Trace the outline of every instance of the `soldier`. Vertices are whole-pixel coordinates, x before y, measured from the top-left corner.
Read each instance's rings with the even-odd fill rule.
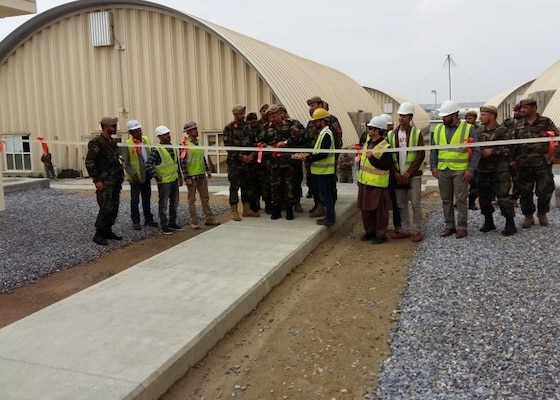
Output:
[[[513,202],[513,207],[518,207],[519,203],[518,201],[520,196],[518,186],[518,170],[510,167],[510,172],[512,180],[512,191],[511,198]],[[518,103],[516,103],[513,108],[513,119],[509,118],[503,123],[505,127],[513,132],[517,123],[523,120],[521,113],[521,105]]]
[[[442,201],[445,220],[445,228],[440,234],[441,238],[456,234],[457,240],[467,236],[467,203],[468,183],[472,178],[480,159],[480,147],[472,147],[472,157],[464,146],[459,148],[432,149],[430,155],[430,163],[432,174],[438,181],[439,190]],[[476,131],[473,126],[459,119],[459,107],[457,103],[451,100],[447,100],[442,103],[439,114],[443,122],[435,126],[432,141],[436,145],[462,144],[477,140]],[[454,198],[456,199],[458,216],[456,225],[453,203]]]
[[[355,163],[354,158],[350,153],[341,153],[337,163],[338,171],[338,176],[339,182],[344,183],[353,183],[352,173],[352,169]]]
[[[476,169],[473,177],[469,183],[468,206],[469,210],[478,210],[477,206],[476,206],[475,202],[478,197],[477,186],[478,188],[477,182],[478,174]],[[478,116],[477,112],[473,110],[469,110],[465,115],[465,121],[473,126],[473,127],[478,128],[477,120]]]
[[[55,179],[56,177],[55,171],[54,168],[52,161],[52,155],[51,153],[47,151],[47,152],[42,154],[41,157],[41,162],[43,163],[46,176],[49,179]]]
[[[520,195],[520,202],[521,210],[525,217],[522,224],[522,228],[530,228],[534,223],[535,206],[533,200],[533,188],[537,198],[537,216],[541,226],[548,226],[547,214],[549,211],[551,198],[555,188],[551,165],[558,162],[558,147],[552,147],[547,143],[523,143],[515,146],[512,163],[512,167],[518,171],[518,187]],[[520,101],[522,119],[516,126],[514,133],[515,139],[541,138],[551,135],[558,136],[558,131],[552,120],[537,113],[537,103],[535,99],[529,97]]]
[[[408,147],[424,146],[423,135],[419,129],[411,125],[415,107],[411,102],[403,102],[400,106],[398,111],[399,125],[397,129],[389,131],[387,140],[391,147],[402,149],[392,154],[394,168],[392,172],[395,185],[396,204],[392,204],[394,210],[398,206],[402,229],[393,235],[393,239],[411,238],[414,243],[422,240],[422,214],[421,203],[422,167],[425,156],[425,151],[408,151]],[[409,200],[412,207],[414,223],[412,234],[409,230],[409,215],[408,206]]]
[[[149,174],[154,177],[157,183],[159,199],[158,206],[158,210],[161,226],[161,232],[167,235],[171,234],[175,231],[180,231],[184,229],[177,223],[177,210],[179,202],[179,188],[183,183],[180,161],[177,149],[173,148],[171,142],[170,130],[165,126],[158,126],[154,131],[160,142],[160,146],[154,147],[148,157],[146,164],[146,169]],[[168,204],[169,206],[169,219],[167,215]]]
[[[198,128],[196,122],[192,121],[187,121],[183,127],[183,132],[186,133],[186,146],[181,155],[182,159],[181,164],[184,177],[188,192],[188,206],[192,229],[199,231],[200,227],[195,205],[196,197],[196,192],[198,191],[205,219],[205,226],[216,226],[221,224],[215,221],[209,202],[208,182],[206,177],[211,180],[212,175],[204,156],[204,150],[200,148],[198,137]]]
[[[259,162],[258,157],[254,166],[255,174],[256,203],[251,205],[251,210],[258,213],[261,208],[260,203],[261,196],[263,197],[265,181],[267,183],[266,173],[267,175],[266,165],[266,161],[264,158],[264,154],[261,154],[261,162]],[[255,112],[249,112],[246,117],[246,121],[249,127],[251,134],[257,143],[260,134],[261,126]],[[265,212],[270,215],[271,209],[265,207]]]
[[[150,150],[147,146],[151,144],[149,137],[142,134],[142,128],[140,122],[136,120],[130,120],[127,124],[128,133],[133,136],[125,141],[130,146],[122,148],[123,165],[125,172],[125,178],[130,183],[131,209],[131,218],[134,230],[141,230],[139,204],[141,196],[145,226],[158,227],[158,223],[154,221],[150,203],[151,191],[151,176],[147,174],[145,165]]]
[[[267,115],[266,112],[269,106],[269,105],[265,103],[260,107],[259,112],[261,116],[261,117],[258,121],[258,125],[261,127],[265,125],[268,121]]]
[[[484,225],[480,228],[480,232],[488,232],[496,229],[493,219],[494,208],[492,204],[492,198],[496,195],[502,215],[506,218],[505,228],[501,233],[505,236],[511,236],[517,232],[514,221],[514,208],[509,192],[511,188],[511,179],[509,171],[510,165],[510,146],[490,146],[481,146],[481,157],[478,167],[478,189],[481,212],[485,218]],[[482,126],[477,132],[479,142],[487,142],[511,139],[511,134],[504,126],[497,123],[497,108],[493,106],[481,106],[480,111],[480,118]]]
[[[257,160],[257,156],[256,151],[241,151],[227,150],[228,179],[230,183],[229,194],[229,202],[231,210],[231,218],[235,221],[241,221],[238,211],[239,195],[239,189],[241,189],[241,198],[243,205],[243,217],[260,217],[259,211],[252,211],[258,209],[257,202],[257,193],[255,165]],[[249,125],[245,121],[245,113],[246,107],[242,105],[235,105],[232,109],[234,120],[224,127],[223,132],[224,136],[224,145],[232,147],[256,147],[256,139],[249,129]]]
[[[117,218],[120,199],[120,192],[122,187],[123,177],[123,172],[117,143],[113,140],[111,136],[116,133],[118,118],[114,117],[103,117],[100,122],[102,131],[100,135],[93,139],[88,144],[88,151],[86,156],[85,165],[89,175],[95,184],[97,201],[99,206],[99,212],[95,224],[96,232],[93,238],[93,242],[99,245],[108,245],[107,239],[118,240],[122,240],[122,236],[116,234],[111,230]]]

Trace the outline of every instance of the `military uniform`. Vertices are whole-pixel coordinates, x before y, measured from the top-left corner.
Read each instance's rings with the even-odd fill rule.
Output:
[[[352,178],[352,169],[354,165],[354,157],[347,153],[342,153],[338,160],[338,165],[339,181],[342,183],[352,183],[353,179]]]
[[[281,127],[282,133],[282,137],[287,137],[286,141],[287,143],[286,147],[299,148],[304,144],[305,129],[299,121],[289,118],[287,118],[282,121]],[[301,208],[300,201],[302,197],[302,184],[304,176],[302,164],[302,161],[298,159],[290,159],[291,166],[293,171],[293,180],[294,204],[297,208],[297,212],[304,212]],[[291,153],[285,153],[285,155],[291,155]]]
[[[118,145],[112,138],[107,139],[101,135],[89,141],[85,164],[86,168],[94,183],[102,181],[105,186],[104,190],[96,190],[96,195],[99,208],[99,212],[95,222],[96,232],[96,236],[105,239],[112,239],[119,238],[112,232],[112,228],[117,218],[120,200],[120,193],[124,176],[123,169],[120,161]]]

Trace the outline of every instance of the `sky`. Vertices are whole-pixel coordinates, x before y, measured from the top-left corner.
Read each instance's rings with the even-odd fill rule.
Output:
[[[560,58],[560,22],[560,0],[521,1],[517,0],[420,0],[384,1],[362,0],[324,0],[320,2],[287,0],[277,2],[257,0],[161,0],[159,3],[241,33],[338,70],[356,80],[360,85],[370,87],[423,104],[432,104],[450,98],[459,102],[484,102],[498,94],[515,88],[537,77]],[[26,16],[0,19],[0,41],[31,16]],[[37,0],[37,7],[40,12],[67,2],[52,0]],[[446,62],[448,54],[452,61],[451,70]]]

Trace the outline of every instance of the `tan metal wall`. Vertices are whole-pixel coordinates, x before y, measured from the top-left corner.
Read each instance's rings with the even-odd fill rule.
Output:
[[[47,139],[68,142],[82,141],[100,128],[98,122],[102,115],[119,116],[119,130],[126,130],[126,120],[134,118],[141,121],[145,133],[152,137],[155,126],[165,124],[172,130],[174,143],[178,143],[182,137],[182,124],[189,119],[195,119],[204,130],[221,130],[230,117],[232,104],[245,103],[250,111],[257,111],[261,104],[276,102],[276,97],[270,88],[257,73],[235,50],[199,25],[191,23],[161,11],[155,11],[148,8],[120,6],[111,8],[114,26],[115,46],[92,48],[89,37],[88,9],[59,18],[29,37],[0,67],[0,134],[21,131],[31,131],[35,139],[40,134]],[[84,145],[51,145],[54,159],[61,169],[69,168],[83,170]],[[34,145],[34,171],[41,171],[39,144]]]

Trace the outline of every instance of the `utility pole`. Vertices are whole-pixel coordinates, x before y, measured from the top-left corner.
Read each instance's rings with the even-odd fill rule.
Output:
[[[446,55],[446,59],[443,65],[448,67],[448,74],[449,94],[449,99],[452,99],[451,78],[451,67],[452,65],[456,66],[455,62],[452,60],[451,55],[452,54],[448,54]]]

